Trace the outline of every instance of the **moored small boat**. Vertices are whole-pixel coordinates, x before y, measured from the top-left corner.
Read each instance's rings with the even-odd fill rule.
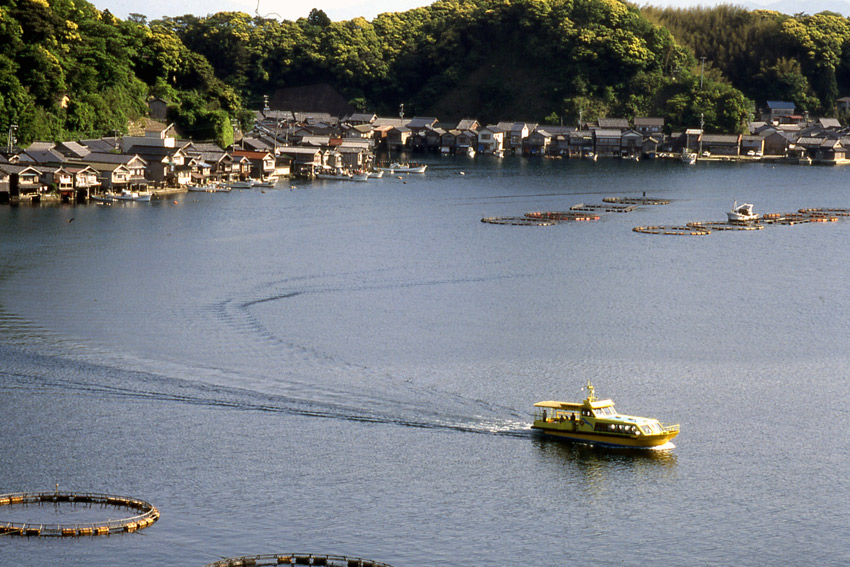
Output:
[[[428,165],[420,164],[412,164],[406,163],[394,162],[387,166],[378,166],[376,169],[393,173],[425,173]]]
[[[753,204],[746,203],[738,205],[736,200],[731,210],[727,212],[727,217],[730,222],[746,222],[753,221],[758,219],[758,215],[753,212]]]
[[[314,176],[318,179],[333,180],[339,180],[348,181],[352,180],[352,175],[348,173],[340,171],[323,171],[318,173]]]
[[[146,202],[151,201],[152,193],[145,191],[137,191],[123,190],[119,193],[106,193],[106,197],[110,198],[113,200],[127,201]]]
[[[210,185],[196,186],[191,186],[186,189],[190,192],[230,192],[231,188],[223,185],[217,184],[208,184]]]
[[[535,404],[535,414],[532,429],[540,432],[545,435],[569,441],[616,447],[645,448],[663,446],[679,434],[679,425],[663,425],[657,419],[618,414],[614,408],[614,403],[611,399],[600,400],[595,397],[593,385],[587,382],[588,396],[582,403],[554,401],[542,401]]]
[[[225,182],[225,186],[234,189],[248,189],[253,188],[254,184],[253,180],[246,180],[244,181],[234,181],[226,183]]]
[[[264,180],[260,181],[256,181],[253,183],[253,187],[266,188],[274,188],[279,178],[275,176],[271,176]]]

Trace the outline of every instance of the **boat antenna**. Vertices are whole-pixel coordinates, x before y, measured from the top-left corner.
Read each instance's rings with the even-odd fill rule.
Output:
[[[588,379],[586,387],[588,394],[587,399],[592,402],[596,400],[595,393],[595,389],[590,380],[591,379]]]

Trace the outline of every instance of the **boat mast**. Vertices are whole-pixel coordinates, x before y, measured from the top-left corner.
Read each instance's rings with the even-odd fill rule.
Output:
[[[587,382],[586,388],[588,392],[587,400],[592,402],[596,400],[595,393],[595,389],[590,380],[589,378]]]

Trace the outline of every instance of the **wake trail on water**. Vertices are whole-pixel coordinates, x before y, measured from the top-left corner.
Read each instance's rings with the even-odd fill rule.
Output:
[[[180,404],[422,428],[499,435],[528,435],[528,417],[516,409],[415,382],[412,378],[354,363],[339,355],[281,336],[262,322],[262,310],[310,295],[463,284],[486,279],[473,277],[423,281],[382,281],[370,283],[351,283],[357,274],[335,274],[290,278],[261,285],[253,291],[222,299],[202,309],[228,329],[214,349],[224,351],[218,360],[195,362],[183,359],[148,358],[99,344],[67,338],[37,327],[15,314],[0,311],[5,323],[0,332],[8,348],[19,348],[30,354],[35,367],[18,373],[8,367],[0,371],[0,390],[27,390],[37,393],[59,394]],[[264,368],[250,368],[251,357],[263,358]],[[239,357],[228,357],[228,349],[239,350]],[[280,368],[280,372],[269,377],[268,368]]]
[[[394,415],[376,411],[368,412],[336,404],[281,396],[262,396],[257,392],[218,386],[214,387],[205,387],[194,384],[180,384],[186,391],[182,393],[87,382],[69,379],[58,379],[36,374],[0,371],[0,391],[23,391],[35,394],[55,396],[90,396],[102,399],[133,400],[151,402],[173,403],[214,408],[273,413],[334,420],[402,426],[406,427],[508,436],[527,436],[529,424],[519,419],[502,419],[473,416],[466,417],[447,415],[434,411],[417,420],[414,416],[400,414]],[[155,380],[173,382],[173,378],[151,377]],[[140,378],[137,372],[133,378]]]
[[[481,277],[452,278],[418,281],[384,281],[352,284],[349,280],[354,274],[335,274],[331,276],[316,276],[309,278],[302,277],[266,283],[251,291],[221,300],[210,307],[215,316],[254,349],[261,343],[262,356],[270,356],[266,347],[273,347],[275,355],[285,362],[295,359],[308,364],[321,365],[323,372],[332,369],[345,375],[345,384],[335,379],[333,390],[357,397],[365,392],[381,393],[370,397],[372,402],[389,392],[403,392],[405,399],[439,401],[446,405],[459,405],[465,412],[485,410],[498,415],[510,415],[521,419],[514,409],[484,400],[466,398],[460,395],[426,386],[416,384],[407,378],[375,370],[365,365],[349,361],[341,356],[285,336],[270,328],[262,319],[267,309],[273,305],[286,315],[286,302],[307,296],[330,295],[339,293],[368,292],[468,284],[492,280],[513,279],[527,275],[511,275],[485,278]],[[314,380],[299,383],[312,389],[319,387]],[[298,381],[287,375],[287,382],[293,386]],[[341,277],[343,282],[331,281]]]

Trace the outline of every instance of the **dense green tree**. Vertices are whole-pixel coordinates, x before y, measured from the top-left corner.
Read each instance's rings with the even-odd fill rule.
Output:
[[[850,21],[835,13],[825,12],[814,15],[800,14],[793,16],[762,10],[752,11],[730,6],[719,6],[714,8],[664,9],[646,7],[641,10],[652,21],[667,27],[682,44],[691,48],[697,57],[703,57],[721,71],[725,78],[760,104],[772,99],[791,100],[801,109],[826,114],[834,113],[834,101],[841,91],[850,91]]]
[[[475,116],[485,121],[555,119],[569,124],[604,116],[662,115],[671,128],[695,127],[702,118],[709,131],[739,131],[754,102],[789,98],[805,111],[831,113],[837,96],[850,90],[850,22],[835,13],[788,16],[774,12],[731,7],[679,9],[641,8],[616,0],[442,0],[406,12],[381,14],[370,22],[363,18],[334,22],[318,8],[296,21],[278,20],[231,11],[202,17],[187,15],[151,21],[136,13],[124,21],[81,0],[0,0],[0,127],[18,123],[21,141],[39,137],[86,136],[121,130],[146,112],[146,101],[154,95],[169,101],[169,115],[188,136],[226,139],[232,135],[231,120],[244,120],[243,99],[255,105],[281,87],[330,83],[358,108],[393,114],[402,102],[407,113],[452,118]]]

